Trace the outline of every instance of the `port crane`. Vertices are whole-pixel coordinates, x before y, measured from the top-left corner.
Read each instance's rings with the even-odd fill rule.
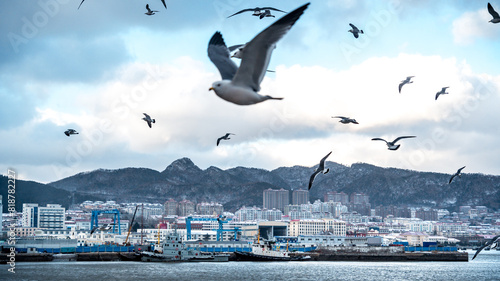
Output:
[[[98,220],[98,216],[101,214],[114,214],[113,219],[113,226],[112,233],[116,233],[116,226],[118,226],[118,234],[121,234],[120,219],[120,214],[119,210],[115,209],[111,209],[113,210],[94,210],[92,211],[91,220],[91,229],[97,228],[99,225]]]
[[[234,238],[236,239],[238,231],[239,232],[241,232],[240,228],[236,227],[234,229],[228,230],[223,229],[223,224],[226,223],[231,220],[230,218],[226,218],[225,216],[220,215],[216,218],[194,218],[190,216],[189,216],[185,218],[186,224],[187,236],[187,240],[191,240],[191,221],[217,221],[218,223],[218,229],[216,229],[217,233],[217,241],[222,241],[222,235],[224,231],[234,231]]]
[[[130,233],[133,226],[134,221],[137,210],[139,206],[140,205],[136,205],[136,206],[131,222],[129,226],[129,228],[124,245],[127,245]]]

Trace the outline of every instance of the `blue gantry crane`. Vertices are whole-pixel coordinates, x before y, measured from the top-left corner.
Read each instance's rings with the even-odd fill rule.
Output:
[[[223,228],[223,224],[226,223],[232,219],[228,218],[223,217],[225,216],[220,215],[216,218],[194,218],[190,216],[185,218],[186,224],[187,236],[187,240],[191,240],[191,221],[217,221],[218,223],[217,236],[217,241],[222,241],[223,233],[225,231],[234,231],[234,238],[236,239],[238,231],[239,232],[240,232],[240,228],[236,227],[234,229],[228,230],[224,230]]]
[[[113,210],[94,210],[92,211],[91,222],[91,229],[94,229],[94,227],[98,227],[99,223],[98,222],[98,216],[101,214],[113,214],[113,224],[112,233],[117,233],[116,228],[118,225],[118,234],[121,234],[120,219],[120,214],[119,210],[115,209],[111,209]]]

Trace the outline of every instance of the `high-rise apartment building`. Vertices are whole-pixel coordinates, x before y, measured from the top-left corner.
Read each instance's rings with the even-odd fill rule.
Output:
[[[195,205],[194,203],[186,199],[179,202],[178,205],[176,214],[180,216],[187,216],[195,214]]]
[[[327,192],[324,196],[324,202],[328,202],[331,201],[335,202],[339,202],[343,205],[347,205],[349,202],[349,197],[346,193],[342,192],[339,192],[333,191],[331,192]]]
[[[294,190],[292,193],[292,204],[295,205],[308,204],[309,202],[309,190],[299,189],[298,190]]]
[[[58,204],[47,204],[46,207],[41,207],[34,203],[23,203],[23,208],[22,225],[25,227],[37,227],[43,229],[64,229],[65,213],[65,208]]]
[[[198,215],[222,215],[223,211],[223,207],[220,203],[216,203],[212,202],[211,203],[203,202],[202,203],[198,203],[196,206],[196,211]]]
[[[268,209],[277,209],[283,212],[284,212],[285,206],[289,205],[289,191],[282,188],[282,189],[278,190],[270,189],[264,190],[263,195],[263,208]]]
[[[173,199],[171,198],[165,202],[164,205],[164,211],[165,215],[169,216],[173,216],[178,214],[178,203]]]

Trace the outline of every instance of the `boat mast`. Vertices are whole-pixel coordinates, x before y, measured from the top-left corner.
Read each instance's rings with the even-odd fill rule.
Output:
[[[160,245],[160,225],[161,225],[159,222],[158,227],[158,245]]]
[[[142,205],[141,208],[142,212],[141,219],[141,246],[143,243],[143,230],[144,232],[143,224],[144,212],[143,207],[143,203],[140,205]]]

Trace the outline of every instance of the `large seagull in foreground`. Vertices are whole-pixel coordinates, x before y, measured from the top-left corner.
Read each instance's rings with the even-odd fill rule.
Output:
[[[496,23],[500,23],[500,17],[499,15],[494,9],[490,3],[487,4],[488,11],[491,15],[494,18],[488,22]]]
[[[492,239],[488,241],[482,246],[477,250],[472,259],[473,261],[479,253],[486,247],[491,246],[496,243],[496,245],[497,247],[499,242],[500,236],[500,235],[497,235],[492,238]]]
[[[223,80],[214,82],[209,90],[214,90],[217,96],[227,101],[240,105],[249,105],[262,102],[269,99],[281,100],[283,98],[276,98],[269,96],[263,96],[258,93],[260,90],[260,84],[263,79],[270,61],[271,55],[276,46],[276,43],[287,33],[309,5],[309,2],[286,15],[261,32],[245,45],[242,51],[242,60],[239,68],[230,58],[230,54],[220,32],[216,32],[212,37],[209,43],[207,52],[210,59],[218,69],[221,75]]]

